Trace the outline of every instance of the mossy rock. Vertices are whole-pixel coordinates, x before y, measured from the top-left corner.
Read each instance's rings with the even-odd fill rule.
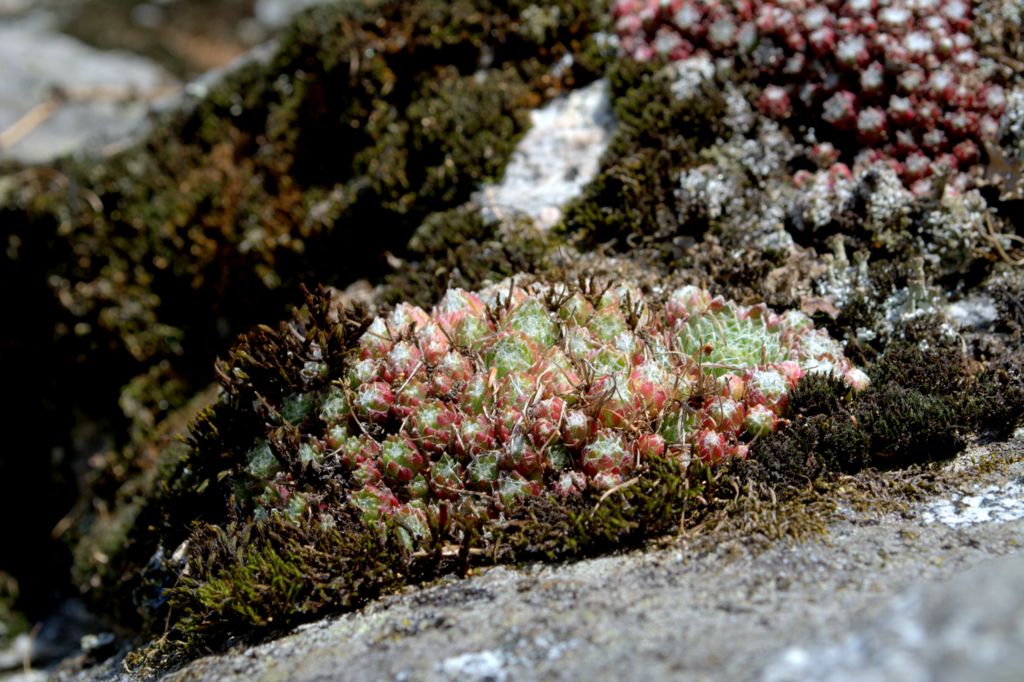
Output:
[[[120,625],[168,637],[133,656],[133,665],[159,667],[224,645],[237,636],[262,637],[324,613],[351,608],[405,585],[491,563],[574,558],[638,545],[692,523],[731,489],[725,480],[784,494],[866,468],[892,469],[951,457],[972,437],[1004,437],[1024,415],[1024,385],[1013,287],[1007,287],[1000,312],[1009,351],[978,364],[942,331],[943,320],[924,319],[859,344],[859,333],[886,323],[886,293],[910,285],[929,203],[871,231],[861,225],[870,178],[830,222],[810,230],[791,212],[779,220],[792,242],[752,249],[742,214],[717,218],[679,199],[681,173],[703,165],[742,179],[747,206],[776,200],[729,153],[728,90],[720,80],[706,79],[697,97],[673,94],[679,73],[663,63],[613,62],[607,65],[618,129],[598,175],[551,234],[516,218],[488,223],[469,199],[481,182],[498,178],[533,108],[554,94],[592,79],[604,69],[600,9],[575,0],[551,5],[421,1],[416,3],[372,2],[316,10],[299,18],[269,62],[249,64],[185,111],[169,116],[147,142],[102,163],[70,160],[0,179],[0,217],[12,226],[0,280],[26,293],[7,303],[16,320],[43,312],[48,324],[17,331],[8,343],[20,361],[8,414],[27,414],[23,400],[89,394],[90,406],[56,399],[48,409],[57,434],[104,419],[107,430],[132,436],[112,445],[105,475],[92,480],[95,509],[114,513],[79,527],[74,580]],[[375,533],[348,506],[313,515],[307,500],[251,484],[284,470],[302,484],[324,484],[323,499],[337,501],[345,492],[318,468],[322,454],[304,435],[317,423],[330,382],[346,375],[342,360],[368,321],[321,291],[300,295],[303,283],[371,280],[381,301],[433,305],[447,287],[478,288],[517,274],[576,280],[595,265],[616,274],[641,269],[654,290],[669,281],[707,284],[733,297],[789,307],[803,303],[869,367],[874,385],[856,396],[845,383],[822,377],[804,380],[792,398],[790,427],[752,443],[750,458],[723,473],[652,459],[622,488],[568,500],[545,496],[511,502],[498,522],[461,514],[458,545],[430,520],[410,519]],[[864,286],[834,312],[808,294],[835,264],[830,237],[848,231],[850,245],[875,259]],[[972,289],[994,265],[987,255],[938,283]],[[283,316],[290,303],[300,303],[287,324],[252,328],[220,363],[211,362],[239,331]],[[223,392],[213,406],[181,405],[210,381],[213,366]],[[260,495],[276,496],[284,513],[251,513]],[[801,281],[768,289],[766,283],[786,269]],[[170,439],[194,416],[188,444]],[[574,268],[559,259],[582,251]],[[452,464],[439,478],[462,475]],[[569,70],[552,68],[571,54]],[[27,438],[27,452],[44,449]]]
[[[19,321],[0,332],[6,386],[2,409],[16,429],[3,465],[9,480],[42,481],[54,504],[9,538],[15,545],[45,536],[73,503],[78,485],[78,458],[97,450],[125,452],[129,421],[146,430],[212,380],[212,360],[237,332],[281,315],[296,300],[303,281],[343,284],[387,271],[387,253],[403,254],[410,235],[431,214],[461,206],[482,181],[498,178],[534,107],[557,92],[597,77],[601,66],[592,35],[604,19],[599,8],[581,0],[567,0],[543,9],[529,2],[342,2],[297,16],[268,61],[253,61],[229,74],[198,101],[159,117],[152,133],[138,144],[105,159],[66,159],[44,167],[6,166],[0,181],[0,218],[6,235],[0,277],[5,292],[4,318]],[[130,461],[114,462],[112,488],[124,483],[138,468]],[[55,546],[47,566],[66,567],[66,553]],[[15,513],[22,501],[5,496],[4,513]],[[27,576],[34,568],[15,562],[12,572]],[[569,69],[552,66],[576,54]]]
[[[974,369],[958,345],[941,343],[940,320],[922,320],[903,330],[904,343],[892,344],[871,368],[872,386],[856,394],[848,384],[824,375],[804,378],[791,398],[791,426],[753,441],[748,460],[738,460],[718,471],[692,462],[685,474],[676,463],[652,458],[631,480],[607,492],[588,490],[582,497],[528,496],[508,506],[498,518],[454,511],[447,527],[429,516],[417,543],[403,542],[402,525],[369,525],[359,505],[348,505],[344,470],[301,455],[306,436],[323,430],[322,414],[347,414],[347,404],[322,398],[334,377],[348,376],[345,362],[369,323],[357,310],[338,311],[324,292],[313,293],[291,322],[248,335],[218,369],[224,391],[222,399],[202,415],[191,430],[190,447],[153,506],[152,525],[132,530],[127,576],[135,594],[151,595],[150,622],[163,627],[167,600],[174,615],[167,639],[135,655],[138,666],[167,665],[206,647],[218,647],[238,634],[263,637],[323,613],[351,608],[401,586],[495,562],[568,559],[627,548],[678,530],[681,520],[696,526],[714,507],[713,501],[733,497],[732,485],[776,490],[782,500],[804,492],[812,485],[871,467],[887,470],[952,458],[972,436],[1005,437],[1024,417],[1024,377],[1015,363]],[[279,470],[299,490],[318,490],[315,505],[303,504],[297,512],[251,514],[264,492],[253,487],[253,480],[274,478]],[[591,295],[598,301],[610,290],[596,286]],[[144,557],[155,560],[139,568]]]

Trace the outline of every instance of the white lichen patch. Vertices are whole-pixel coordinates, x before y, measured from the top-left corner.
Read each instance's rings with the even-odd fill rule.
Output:
[[[674,97],[681,101],[685,101],[702,96],[705,85],[713,80],[715,73],[714,65],[708,55],[696,55],[688,59],[674,62],[665,67],[673,77],[670,89]]]
[[[856,185],[852,178],[830,178],[826,172],[818,172],[808,184],[801,194],[803,209],[803,217],[806,222],[816,228],[821,228],[832,222],[838,213],[853,199]]]
[[[500,682],[508,678],[507,661],[504,652],[492,650],[468,653],[444,659],[439,666],[442,673],[453,679],[470,680],[492,680]]]
[[[712,165],[705,165],[684,170],[681,175],[678,195],[682,201],[702,207],[709,219],[718,220],[724,215],[728,215],[731,210],[742,210],[743,204],[742,197],[734,190],[734,178],[727,177]]]
[[[1001,120],[1001,128],[1000,132],[1003,137],[1009,137],[1011,141],[1011,147],[1024,141],[1024,87],[1017,87],[1010,90],[1007,96],[1006,110]]]
[[[579,646],[579,640],[573,639],[565,641],[546,635],[533,637],[521,637],[507,643],[506,647],[469,652],[443,659],[436,668],[442,675],[451,680],[500,682],[520,678],[523,670],[537,670],[538,665],[557,661],[569,650]]]
[[[920,514],[925,524],[940,523],[953,528],[991,522],[1006,522],[1024,518],[1024,481],[1018,479],[1002,485],[992,485],[979,489],[972,493],[956,494],[948,499],[936,501],[927,505]]]
[[[896,172],[892,168],[878,162],[861,173],[860,177],[863,178],[865,173],[872,173],[874,191],[868,195],[865,207],[868,228],[876,232],[882,231],[882,226],[894,224],[900,219],[901,215],[906,215],[910,213],[913,201],[913,196],[904,186]]]
[[[793,238],[785,229],[787,215],[791,212],[793,189],[788,180],[787,166],[801,152],[789,132],[773,121],[755,116],[749,105],[735,88],[725,87],[727,109],[725,124],[733,131],[728,140],[719,141],[709,162],[681,170],[676,197],[684,219],[705,220],[731,231],[742,229],[747,247],[764,251],[785,251],[793,245]]]
[[[950,304],[945,307],[946,315],[962,329],[969,329],[980,330],[989,329],[998,320],[999,314],[994,301],[989,295],[973,295]]]
[[[498,220],[511,214],[524,214],[532,218],[537,226],[543,229],[551,228],[561,217],[562,207],[581,193],[583,188],[597,175],[600,159],[610,141],[614,126],[607,80],[603,79],[557,99],[531,113],[531,127],[518,145],[499,184],[484,187],[473,198],[482,206],[485,217],[490,220]]]

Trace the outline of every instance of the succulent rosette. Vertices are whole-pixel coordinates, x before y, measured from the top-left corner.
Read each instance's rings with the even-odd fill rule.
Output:
[[[751,68],[762,89],[757,104],[762,114],[777,120],[793,120],[814,127],[822,147],[811,152],[827,168],[839,159],[834,145],[859,145],[862,150],[856,161],[890,164],[916,194],[931,191],[933,177],[951,180],[962,188],[970,184],[965,172],[979,162],[986,143],[997,142],[1007,97],[997,77],[998,65],[980,50],[971,31],[975,3],[971,0],[736,0],[619,0],[612,8],[622,49],[635,59],[685,60],[701,54]]]
[[[745,457],[749,441],[772,433],[784,421],[789,393],[806,372],[829,373],[843,378],[854,391],[866,387],[868,378],[845,359],[840,346],[799,311],[776,314],[763,305],[741,306],[690,285],[655,298],[627,286],[614,287],[597,296],[562,285],[507,286],[476,293],[451,289],[432,312],[404,304],[372,322],[346,358],[346,374],[315,398],[317,420],[307,419],[299,459],[307,466],[334,471],[339,484],[347,487],[349,501],[367,523],[393,526],[407,544],[415,544],[456,510],[495,515],[525,495],[579,495],[588,490],[607,491],[623,484],[650,458],[672,458],[684,467],[697,460],[712,464],[729,457]],[[282,470],[266,442],[257,442],[249,453],[247,474],[265,491],[254,497],[262,515],[275,510],[293,515],[306,508],[306,490]]]

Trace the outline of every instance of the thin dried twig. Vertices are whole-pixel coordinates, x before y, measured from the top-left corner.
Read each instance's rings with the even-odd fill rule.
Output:
[[[38,127],[54,115],[64,104],[63,98],[57,95],[53,95],[43,102],[35,106],[6,129],[0,132],[0,150],[9,148],[30,134]]]
[[[599,499],[591,513],[596,512],[600,505],[611,495],[635,484],[641,479],[637,476],[613,487],[604,492]]]
[[[72,102],[107,101],[116,102],[124,102],[139,101],[152,102],[178,91],[178,86],[164,85],[142,93],[137,88],[115,87],[69,88],[57,87],[53,88],[49,97],[32,108],[8,127],[0,132],[0,150],[9,148],[29,135],[58,112],[65,105]]]

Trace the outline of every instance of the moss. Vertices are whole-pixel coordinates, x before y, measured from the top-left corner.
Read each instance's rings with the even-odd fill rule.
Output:
[[[156,427],[164,421],[173,409],[188,402],[192,396],[191,387],[179,376],[173,372],[170,362],[165,361],[153,366],[144,374],[136,375],[122,390],[118,401],[121,412],[130,422],[129,438],[132,443],[141,443],[152,436]],[[123,480],[124,472],[115,477]]]
[[[675,462],[653,459],[634,478],[610,494],[595,494],[569,501],[550,497],[526,498],[512,512],[507,520],[498,524],[490,547],[485,552],[496,558],[514,561],[529,559],[550,561],[577,558],[627,549],[681,529],[685,514],[692,507],[700,510],[698,499],[705,489],[710,470],[696,463],[685,474]]]
[[[385,277],[383,299],[391,304],[405,301],[426,307],[433,305],[447,289],[455,287],[475,290],[517,274],[547,272],[553,268],[561,240],[556,236],[535,227],[528,218],[491,222],[486,221],[475,204],[471,203],[449,211],[432,214],[414,233],[408,245],[407,262]]]
[[[873,383],[868,389],[854,396],[844,384],[832,378],[814,375],[803,378],[791,398],[793,425],[754,445],[747,469],[754,479],[781,486],[800,486],[819,478],[842,473],[854,473],[866,467],[897,468],[946,459],[963,450],[969,436],[980,433],[1005,438],[1024,418],[1024,386],[1019,363],[1005,362],[973,373],[959,346],[941,343],[937,334],[925,342],[910,335],[890,344],[869,372]]]
[[[28,630],[28,624],[24,616],[16,608],[19,593],[18,584],[12,577],[5,573],[0,572],[0,647],[7,647],[14,638]]]
[[[279,520],[272,520],[255,526],[219,528],[205,525],[191,535],[190,564],[192,574],[170,591],[172,605],[183,612],[175,630],[194,636],[209,632],[219,637],[283,628],[329,609],[349,609],[403,582],[404,575],[412,566],[413,559],[386,537],[366,532],[361,521],[353,516],[339,518],[329,527],[313,525],[306,528]],[[205,645],[216,644],[216,638],[207,638]]]
[[[702,490],[703,469],[685,476],[675,463],[653,459],[630,483],[608,494],[592,492],[572,502],[553,497],[525,498],[511,507],[506,518],[493,524],[468,515],[452,520],[462,539],[453,545],[451,533],[432,528],[434,549],[409,553],[393,533],[379,533],[367,527],[352,508],[338,508],[322,516],[320,523],[294,524],[278,517],[255,523],[224,525],[200,524],[188,538],[188,569],[168,590],[172,626],[158,642],[132,655],[128,665],[151,672],[185,660],[202,651],[214,650],[239,637],[251,642],[327,613],[354,609],[379,595],[442,575],[500,562],[566,559],[626,548],[677,529],[686,507]]]
[[[712,85],[705,86],[702,96],[680,99],[671,92],[674,72],[662,63],[640,63],[621,59],[608,69],[617,129],[606,153],[598,175],[586,188],[582,197],[568,207],[561,227],[585,249],[611,241],[619,251],[647,243],[656,243],[655,249],[671,253],[680,235],[700,236],[700,225],[686,224],[678,214],[675,196],[681,170],[698,160],[700,151],[711,145],[726,132],[721,120],[725,111],[725,101],[720,91]]]
[[[391,1],[324,6],[297,17],[270,62],[246,64],[182,110],[163,116],[146,140],[108,159],[65,159],[47,167],[14,169],[0,181],[0,217],[5,237],[0,284],[19,295],[6,297],[0,312],[11,321],[0,334],[6,386],[3,410],[20,428],[3,463],[5,478],[45,482],[53,508],[11,537],[18,545],[47,535],[75,498],[76,454],[121,448],[127,428],[129,420],[143,426],[209,383],[211,362],[233,335],[263,319],[273,319],[300,296],[301,281],[344,283],[385,272],[387,251],[402,255],[409,236],[430,214],[463,204],[481,181],[497,177],[528,122],[528,111],[552,94],[597,76],[592,56],[557,72],[551,68],[567,54],[594,54],[592,33],[601,20],[587,1],[565,0],[541,24],[525,15],[528,2]],[[138,471],[135,462],[112,462],[120,484]],[[56,547],[50,560],[56,583],[67,556]],[[153,367],[160,367],[159,384],[144,385]],[[14,514],[21,503],[12,499],[0,512]],[[117,409],[120,397],[127,399],[128,415]],[[20,565],[10,569],[27,576],[33,569]]]
[[[262,326],[252,332],[217,367],[222,385],[201,394],[163,421],[150,439],[132,445],[133,455],[149,464],[110,494],[93,497],[94,513],[84,515],[76,527],[74,577],[76,585],[110,617],[125,627],[138,627],[166,608],[166,588],[177,578],[171,554],[188,537],[191,524],[223,519],[224,494],[233,494],[233,477],[251,464],[247,458],[234,455],[254,450],[254,434],[262,434],[259,444],[275,462],[302,477],[312,473],[300,459],[295,425],[315,416],[315,397],[327,384],[328,377],[340,373],[339,358],[366,325],[356,311],[340,320],[328,292],[318,289],[291,322],[277,330]],[[254,492],[240,487],[236,494],[250,495]],[[102,491],[101,482],[93,482],[92,488]]]
[[[991,439],[1004,439],[1013,433],[1024,421],[1024,356],[1020,352],[996,359],[988,364],[976,380],[971,403],[971,411],[978,429],[982,435]]]

